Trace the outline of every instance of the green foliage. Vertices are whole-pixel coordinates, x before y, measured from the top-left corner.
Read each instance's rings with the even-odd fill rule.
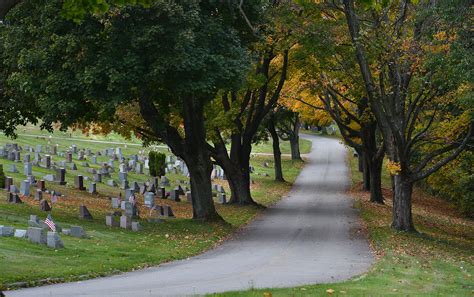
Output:
[[[474,164],[474,152],[466,151],[459,156],[458,159],[449,164],[430,176],[426,182],[429,189],[439,196],[447,198],[455,203],[461,211],[470,217],[474,217],[474,172],[472,164]]]
[[[149,151],[149,167],[150,175],[153,176],[161,176],[165,175],[166,155],[163,153],[153,151]]]
[[[5,175],[3,170],[3,166],[4,165],[0,164],[0,188],[4,188],[5,186]]]
[[[111,10],[100,16],[85,15],[80,25],[61,17],[62,6],[61,1],[34,0],[23,2],[8,14],[9,27],[4,28],[4,64],[8,71],[7,87],[11,101],[26,105],[34,112],[33,116],[42,118],[44,128],[50,128],[54,122],[60,122],[63,129],[78,124],[91,122],[106,123],[117,120],[116,115],[117,107],[135,103],[139,97],[147,97],[156,105],[161,121],[155,123],[159,128],[169,123],[173,114],[180,115],[184,98],[192,98],[201,104],[211,101],[219,90],[239,87],[248,68],[249,62],[245,49],[241,44],[238,33],[233,27],[234,21],[225,14],[226,5],[221,4],[220,14],[213,14],[217,7],[212,5],[213,1],[156,1],[148,8],[137,6],[125,6],[119,10]]]

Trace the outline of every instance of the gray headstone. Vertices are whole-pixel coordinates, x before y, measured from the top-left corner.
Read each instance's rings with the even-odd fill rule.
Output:
[[[0,226],[0,237],[10,237],[14,235],[14,231],[15,231],[13,227],[7,226]]]
[[[71,234],[70,235],[74,237],[81,238],[86,236],[84,229],[80,226],[71,226],[70,230]]]
[[[19,238],[26,238],[27,232],[27,230],[23,229],[16,229],[14,235],[14,237]]]
[[[225,204],[227,203],[226,198],[226,194],[224,193],[218,193],[217,198],[218,196],[218,202],[221,204]]]
[[[47,235],[47,246],[51,248],[56,249],[64,248],[64,245],[60,238],[59,234],[56,232],[48,232]]]
[[[162,207],[163,211],[163,216],[169,218],[173,218],[175,217],[170,206],[166,205],[165,205]]]
[[[97,192],[97,187],[95,182],[91,182],[89,185],[89,193],[94,194],[98,193]]]
[[[20,190],[20,194],[25,196],[29,196],[30,192],[30,182],[27,180],[25,180],[21,182]]]
[[[131,227],[131,219],[130,217],[126,215],[122,215],[120,218],[120,227],[126,229],[130,229]]]
[[[119,208],[120,206],[120,200],[117,198],[111,198],[112,209],[113,208]]]
[[[106,225],[112,227],[118,227],[120,224],[118,219],[117,216],[111,215],[107,215],[106,218]]]
[[[144,196],[144,203],[146,207],[151,208],[154,206],[155,194],[151,192],[146,192]]]
[[[131,225],[132,231],[133,231],[137,232],[141,230],[141,226],[140,226],[139,222],[137,222],[135,221],[131,223]]]
[[[47,242],[47,230],[46,230],[42,228],[32,227],[28,227],[27,234],[28,239],[32,242],[34,243],[41,244],[46,244]]]

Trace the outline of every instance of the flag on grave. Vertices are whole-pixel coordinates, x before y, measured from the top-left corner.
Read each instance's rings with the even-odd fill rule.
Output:
[[[51,230],[51,231],[56,232],[56,226],[50,214],[48,214],[48,215],[44,222]]]

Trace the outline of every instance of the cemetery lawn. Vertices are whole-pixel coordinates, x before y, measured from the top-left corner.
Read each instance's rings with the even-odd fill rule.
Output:
[[[354,232],[367,232],[371,245],[377,256],[378,260],[369,272],[342,283],[310,285],[292,288],[253,290],[218,294],[214,296],[265,296],[264,293],[269,292],[274,296],[384,296],[388,295],[399,296],[472,296],[474,289],[474,222],[464,217],[451,205],[447,202],[431,196],[418,189],[414,191],[413,202],[414,222],[419,234],[410,234],[395,232],[390,227],[391,218],[390,179],[385,171],[384,176],[384,196],[386,200],[386,205],[377,205],[370,203],[368,194],[361,191],[361,176],[357,169],[357,159],[350,156],[351,171],[354,184],[350,194],[355,200],[355,205],[360,211],[365,228]]]
[[[105,223],[105,215],[112,210],[109,197],[116,197],[119,191],[124,194],[123,190],[108,186],[104,183],[97,183],[98,195],[73,189],[75,173],[90,176],[77,160],[78,171],[69,170],[66,179],[69,185],[61,186],[46,181],[46,186],[64,194],[66,198],[59,198],[58,203],[53,206],[52,215],[55,222],[63,228],[68,228],[72,225],[78,225],[84,228],[89,237],[82,239],[61,235],[66,249],[54,250],[44,245],[36,245],[25,239],[10,237],[0,237],[0,291],[14,288],[85,279],[129,271],[189,257],[200,253],[218,244],[261,212],[263,210],[252,206],[216,205],[217,210],[227,223],[205,223],[192,221],[192,208],[190,203],[158,199],[157,203],[170,205],[176,217],[157,224],[148,223],[145,218],[139,219],[143,229],[139,232],[107,227]],[[252,156],[251,163],[255,170],[251,177],[254,182],[252,189],[253,196],[257,202],[267,206],[276,202],[291,189],[291,185],[305,163],[299,161],[293,161],[283,156],[283,168],[287,183],[277,183],[273,181],[273,157],[265,156]],[[0,202],[0,225],[11,226],[20,229],[27,229],[27,222],[30,215],[35,214],[43,221],[47,213],[40,211],[38,203],[31,198],[23,199],[24,204],[9,204],[2,198]],[[52,139],[62,149],[76,143],[80,148],[87,147],[95,151],[117,146],[112,144],[76,142],[72,139]],[[47,145],[47,138],[26,137],[22,136],[13,141],[0,136],[0,146],[8,142],[15,142],[23,146],[40,144]],[[17,187],[24,178],[22,162],[16,164],[20,173],[7,172],[8,165],[15,162],[0,158],[0,164],[3,164],[6,176],[12,176]],[[78,218],[80,204],[86,205],[94,218],[90,221],[85,221]],[[129,180],[143,182],[150,178],[146,174],[129,173]],[[125,155],[137,154],[142,146],[121,146]],[[38,178],[54,171],[33,166],[33,174]],[[177,179],[184,179],[181,175],[168,174],[172,186]],[[143,196],[138,195],[141,214],[148,213],[143,206]],[[223,185],[229,196],[230,192],[226,181],[216,179],[215,183]],[[0,189],[0,198],[6,196],[6,190]],[[105,157],[98,157],[98,162],[105,162]],[[54,161],[62,158],[53,155]],[[262,165],[266,162],[270,164],[268,168]],[[45,195],[50,204],[50,195]],[[93,169],[100,165],[91,165]]]

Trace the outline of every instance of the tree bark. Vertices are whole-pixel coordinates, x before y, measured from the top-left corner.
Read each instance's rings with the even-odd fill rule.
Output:
[[[297,134],[292,137],[290,137],[290,142],[291,154],[292,160],[301,160],[300,148],[299,143],[299,134],[298,136]]]
[[[412,232],[416,231],[413,224],[412,217],[412,208],[411,199],[413,184],[409,178],[410,177],[401,173],[398,175],[394,176],[394,188],[393,211],[393,215],[392,228],[393,228],[399,231],[403,231]]]
[[[369,186],[370,194],[370,200],[371,202],[383,204],[384,202],[381,185],[382,175],[383,156],[380,158],[375,158],[370,162],[366,162],[369,163],[368,167],[370,179],[370,188]]]
[[[281,160],[281,153],[279,141],[279,137],[276,130],[275,125],[275,121],[274,116],[270,116],[270,118],[268,124],[268,130],[270,133],[272,138],[273,150],[274,160],[275,180],[280,182],[284,182],[285,181],[283,176]],[[298,155],[299,153],[299,146],[298,148]],[[292,156],[293,154],[293,148],[292,150]]]
[[[371,189],[371,169],[369,165],[369,162],[370,156],[367,155],[367,153],[362,153],[360,154],[359,155],[359,167],[362,167],[363,183],[363,190],[366,191],[370,191]]]
[[[210,176],[212,169],[212,164],[209,150],[207,149],[206,132],[204,125],[204,119],[203,104],[196,98],[187,98],[183,100],[183,114],[185,134],[184,143],[184,160],[190,172],[191,192],[193,208],[193,219],[203,220],[208,221],[223,220],[216,212],[212,195],[212,189]]]

